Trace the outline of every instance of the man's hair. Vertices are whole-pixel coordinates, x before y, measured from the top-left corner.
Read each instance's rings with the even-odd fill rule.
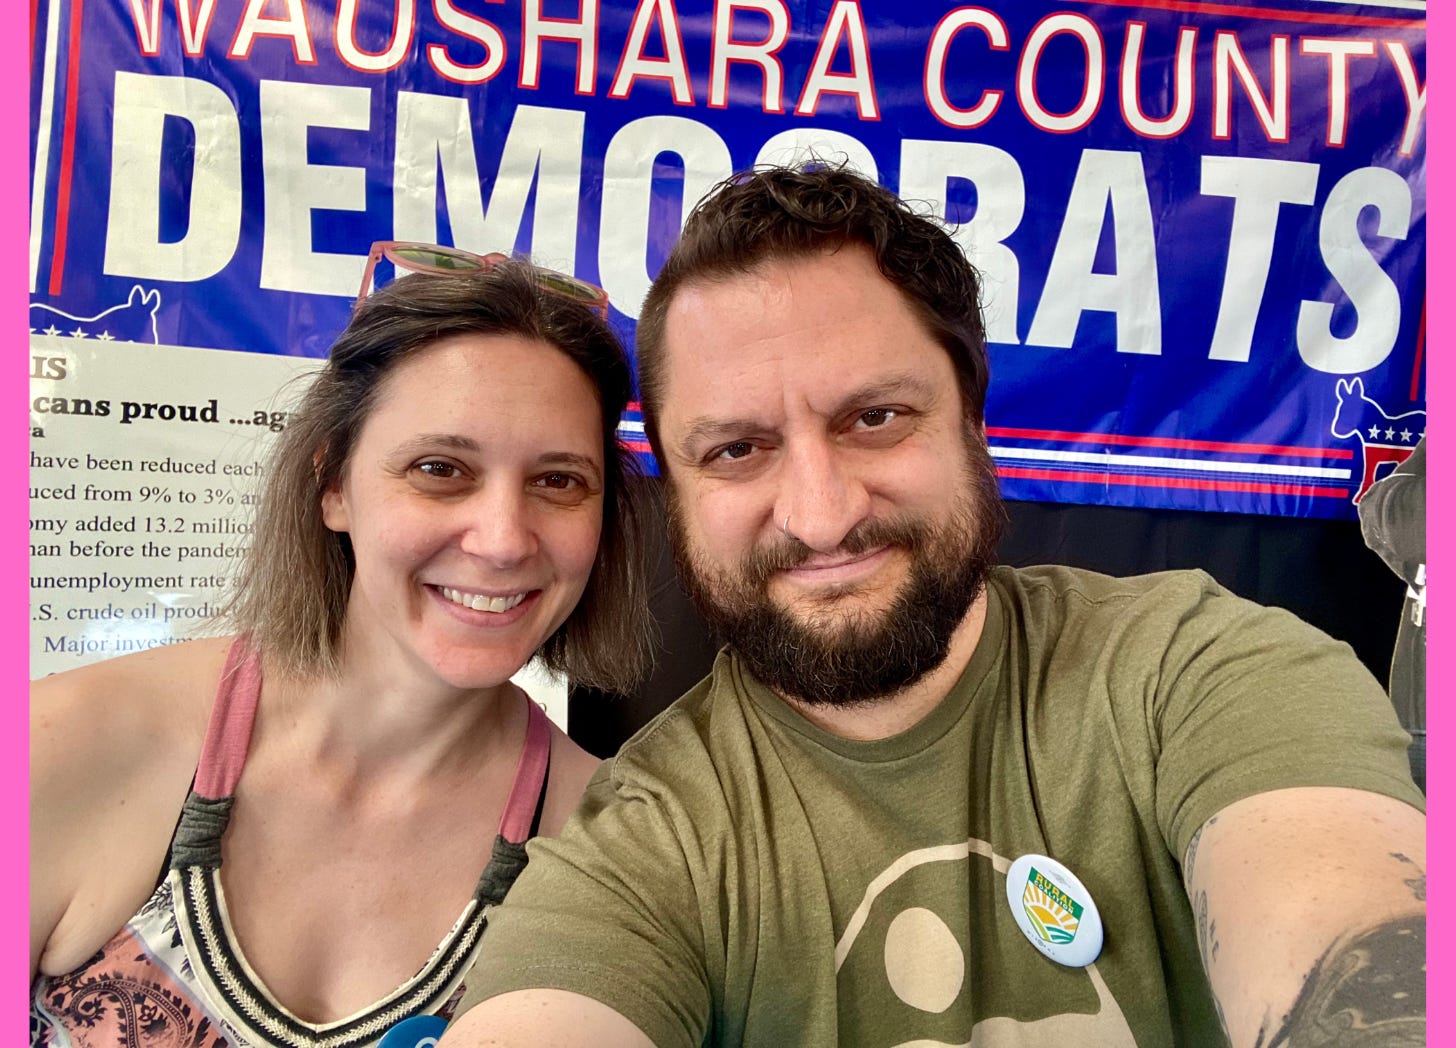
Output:
[[[646,296],[635,336],[644,426],[664,472],[667,466],[656,431],[662,399],[666,319],[673,297],[685,286],[742,275],[766,263],[792,260],[857,244],[870,248],[880,272],[902,292],[911,308],[953,361],[965,410],[974,426],[982,424],[989,371],[977,273],[938,218],[918,213],[889,190],[846,167],[813,160],[793,166],[762,166],[735,174],[715,187],[693,210],[678,241]]]
[[[443,339],[465,334],[516,336],[545,342],[564,353],[593,382],[601,407],[605,481],[602,537],[592,572],[580,602],[538,652],[547,666],[577,682],[610,691],[624,691],[642,676],[648,661],[650,626],[646,602],[647,580],[641,535],[644,493],[635,459],[616,439],[616,425],[631,392],[631,374],[621,344],[604,320],[582,305],[538,286],[538,271],[525,261],[508,261],[489,270],[464,274],[403,276],[361,301],[280,437],[266,473],[249,552],[242,561],[226,611],[233,625],[252,634],[254,644],[284,671],[308,676],[337,672],[347,604],[355,567],[349,535],[331,531],[322,520],[321,496],[340,482],[364,425],[376,405],[385,379],[400,362]]]

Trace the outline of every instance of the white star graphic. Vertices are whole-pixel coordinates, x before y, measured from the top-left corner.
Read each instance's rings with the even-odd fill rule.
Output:
[[[49,336],[58,336],[61,332],[52,322],[52,325],[45,329],[42,333]]]
[[[78,328],[68,333],[70,337],[83,339],[89,336],[87,334],[79,325]]]
[[[101,341],[109,341],[114,340],[114,336],[110,335],[109,331],[104,331],[95,337]]]
[[[1387,428],[1385,432],[1385,436],[1387,440],[1393,439],[1395,434],[1394,428]]]
[[[1373,439],[1379,438],[1379,430],[1378,426],[1372,426],[1368,432],[1369,436]]]
[[[1409,443],[1412,437],[1412,434],[1410,430],[1406,429],[1401,432],[1400,436],[1403,442]]]

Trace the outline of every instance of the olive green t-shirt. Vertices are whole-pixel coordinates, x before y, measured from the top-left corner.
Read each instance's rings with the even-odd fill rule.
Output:
[[[484,997],[526,987],[562,988],[597,998],[635,1022],[658,1046],[747,1045],[1207,1046],[1222,1041],[1178,864],[1194,832],[1221,808],[1245,796],[1285,787],[1331,785],[1366,789],[1422,804],[1407,771],[1404,735],[1381,688],[1345,647],[1293,617],[1232,596],[1199,571],[1121,580],[1063,567],[994,570],[983,635],[965,672],[945,700],[912,729],[886,740],[852,743],[817,729],[750,677],[730,651],[720,654],[710,676],[638,733],[594,779],[581,808],[559,839],[532,841],[529,864],[490,925],[460,1013]],[[1007,868],[1026,852],[1052,856],[1079,877],[1100,910],[1106,940],[1099,956],[1084,968],[1061,967],[1038,952],[1014,923],[1006,892]]]

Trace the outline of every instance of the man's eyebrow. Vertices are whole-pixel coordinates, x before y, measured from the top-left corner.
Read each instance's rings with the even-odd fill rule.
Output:
[[[853,410],[867,408],[908,398],[918,401],[920,407],[926,407],[938,399],[943,390],[918,373],[903,372],[888,376],[860,387],[841,398],[831,414],[837,416]]]
[[[750,418],[718,418],[711,416],[701,416],[687,421],[682,437],[676,442],[679,452],[688,456],[691,448],[729,437],[738,437],[763,432],[772,428],[761,421]]]
[[[908,371],[890,375],[862,386],[841,397],[831,410],[831,417],[837,417],[857,409],[865,409],[882,404],[890,404],[907,398],[917,401],[922,407],[934,402],[943,391],[923,376]],[[693,448],[727,438],[740,438],[772,431],[777,427],[752,417],[720,418],[709,415],[701,415],[687,421],[677,447],[681,454],[689,456]]]

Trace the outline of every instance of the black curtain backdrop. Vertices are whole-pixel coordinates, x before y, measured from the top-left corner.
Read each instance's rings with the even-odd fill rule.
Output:
[[[1013,565],[1058,563],[1120,575],[1200,567],[1233,592],[1264,605],[1283,607],[1349,645],[1380,682],[1386,682],[1405,586],[1364,546],[1357,522],[1008,501],[1009,526],[998,550],[1001,562]],[[717,645],[678,586],[659,513],[652,514],[656,524],[647,537],[655,573],[651,605],[661,635],[655,672],[633,695],[615,695],[573,686],[569,694],[569,735],[599,758],[612,756],[624,740],[709,672]],[[656,499],[660,480],[646,481]]]

